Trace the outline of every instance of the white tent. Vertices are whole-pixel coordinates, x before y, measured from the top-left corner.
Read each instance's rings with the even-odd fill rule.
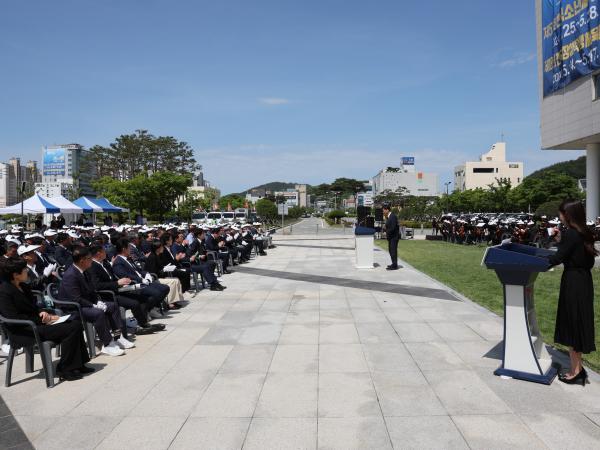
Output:
[[[9,214],[39,214],[41,213],[54,214],[62,212],[61,207],[54,204],[54,202],[38,194],[36,194],[20,203],[2,208],[0,208],[0,215]]]
[[[62,196],[58,196],[54,197],[48,198],[48,201],[60,208],[60,213],[72,213],[79,214],[83,213],[83,208],[76,205],[64,197]]]

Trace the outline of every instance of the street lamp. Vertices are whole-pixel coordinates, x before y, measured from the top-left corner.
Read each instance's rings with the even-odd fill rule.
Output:
[[[446,190],[446,195],[449,195],[449,185],[450,185],[453,183],[449,181],[444,183]]]

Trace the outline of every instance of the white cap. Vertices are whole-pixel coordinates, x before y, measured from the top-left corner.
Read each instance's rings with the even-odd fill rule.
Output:
[[[17,250],[17,254],[20,256],[24,254],[35,250],[41,246],[37,245],[21,245]]]
[[[55,236],[58,234],[55,230],[49,229],[44,232],[44,236],[48,237]]]
[[[66,233],[71,237],[77,239],[80,237],[74,230],[70,230]]]
[[[21,245],[21,243],[19,239],[11,235],[9,235],[6,237],[6,241],[14,244]]]

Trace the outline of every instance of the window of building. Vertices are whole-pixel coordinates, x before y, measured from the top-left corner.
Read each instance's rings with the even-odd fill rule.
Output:
[[[492,157],[486,157],[486,161],[492,161]]]
[[[517,181],[519,184],[521,180],[520,181],[520,177],[519,178],[518,176]]]
[[[593,100],[597,100],[600,99],[600,74],[597,74],[593,76]]]
[[[519,168],[519,164],[509,164],[509,168],[513,169],[518,168]]]
[[[495,168],[495,172],[498,173],[498,168]]]
[[[494,168],[473,168],[473,173],[492,173],[494,172]]]

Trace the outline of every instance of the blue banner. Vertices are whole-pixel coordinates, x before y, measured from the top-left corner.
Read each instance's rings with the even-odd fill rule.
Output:
[[[599,0],[542,0],[543,85],[544,97],[563,88],[582,76],[588,75],[594,71],[600,69],[600,11],[598,7]]]
[[[43,175],[50,176],[66,176],[65,155],[65,148],[47,148],[47,146],[44,150],[43,167]]]

